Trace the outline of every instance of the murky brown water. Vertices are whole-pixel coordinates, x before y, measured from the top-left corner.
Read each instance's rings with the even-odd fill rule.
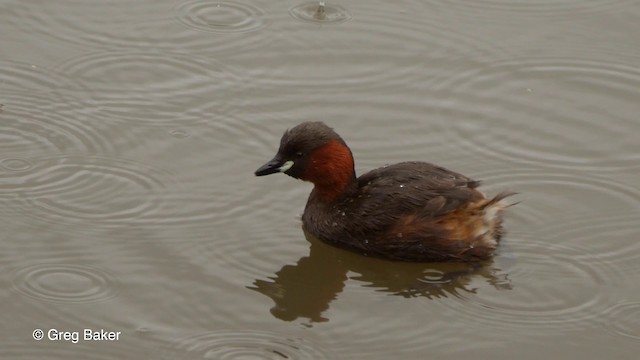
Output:
[[[640,346],[640,70],[640,4],[629,0],[344,1],[327,5],[321,22],[304,21],[317,15],[302,1],[1,0],[0,4],[0,172],[0,359],[387,359],[391,358],[486,359],[636,359]],[[397,263],[357,256],[304,237],[299,218],[311,186],[283,176],[256,179],[252,172],[273,154],[284,129],[306,120],[323,120],[336,128],[352,147],[358,172],[402,160],[429,160],[484,181],[486,191],[515,190],[523,202],[509,212],[503,246],[493,262],[476,266]],[[86,341],[84,328],[120,332],[118,340]],[[49,340],[50,329],[79,333],[79,341]],[[45,338],[36,342],[31,334],[41,328]]]

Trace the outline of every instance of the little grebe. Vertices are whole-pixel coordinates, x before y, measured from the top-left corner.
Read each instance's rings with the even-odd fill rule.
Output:
[[[513,193],[503,192],[490,199],[476,189],[479,182],[439,166],[424,162],[404,162],[376,169],[356,178],[352,153],[341,137],[323,122],[305,122],[286,131],[281,139],[279,150],[274,158],[256,171],[255,175],[260,176],[282,172],[292,177],[313,183],[314,187],[308,199],[302,219],[304,228],[313,235],[330,244],[368,255],[406,261],[475,261],[489,258],[496,248],[501,235],[502,211],[510,205],[500,201]]]

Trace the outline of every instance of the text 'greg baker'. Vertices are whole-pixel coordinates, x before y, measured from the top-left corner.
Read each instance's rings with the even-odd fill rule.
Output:
[[[96,331],[86,328],[82,332],[82,338],[80,338],[80,331],[62,331],[54,328],[47,331],[47,338],[52,341],[69,341],[74,344],[79,342],[80,340],[89,341],[118,341],[122,331],[106,331],[103,329]],[[42,340],[44,337],[44,333],[41,329],[36,329],[33,334],[34,340]]]

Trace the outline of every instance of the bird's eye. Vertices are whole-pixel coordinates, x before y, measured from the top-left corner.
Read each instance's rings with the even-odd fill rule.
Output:
[[[302,157],[303,155],[303,153],[301,152],[297,152],[296,155],[298,157]]]

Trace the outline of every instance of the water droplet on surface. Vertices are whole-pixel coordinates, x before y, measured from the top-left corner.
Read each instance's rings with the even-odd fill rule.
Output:
[[[333,24],[337,24],[345,22],[351,19],[351,15],[347,9],[339,5],[334,5],[320,4],[316,1],[311,1],[293,7],[288,11],[292,17],[299,20],[307,22],[313,22],[322,24],[326,23]]]
[[[344,216],[347,214],[343,211],[342,213],[341,211],[341,215]]]
[[[404,188],[404,186],[406,185],[402,184],[398,187],[403,188]]]

